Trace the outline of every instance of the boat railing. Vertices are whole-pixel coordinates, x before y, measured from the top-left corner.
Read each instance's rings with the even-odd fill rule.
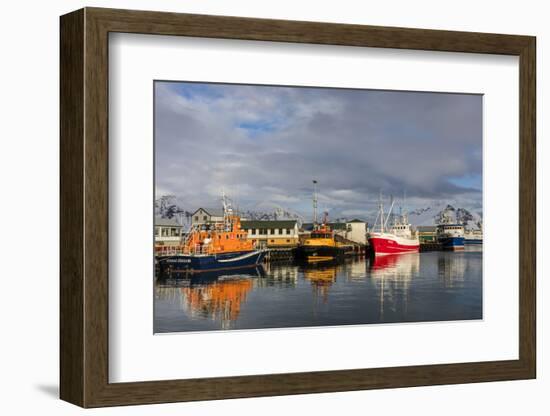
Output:
[[[182,254],[182,251],[180,247],[172,247],[168,248],[164,248],[156,251],[155,255],[158,257],[173,256],[174,256]]]
[[[186,246],[183,251],[183,254],[188,255],[208,255],[213,253],[213,248],[211,244],[200,244],[198,243],[192,246]]]

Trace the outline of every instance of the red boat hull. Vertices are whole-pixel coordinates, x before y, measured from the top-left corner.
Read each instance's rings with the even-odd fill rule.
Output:
[[[419,244],[410,244],[412,245],[401,244],[394,240],[389,238],[372,237],[368,240],[372,249],[375,254],[392,254],[412,252],[419,252]]]

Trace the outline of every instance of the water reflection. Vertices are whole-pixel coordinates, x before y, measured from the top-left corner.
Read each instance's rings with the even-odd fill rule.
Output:
[[[267,265],[259,268],[221,273],[202,274],[189,279],[158,279],[156,285],[155,312],[155,332],[197,331],[223,329],[264,328],[397,322],[480,319],[482,310],[482,253],[479,247],[476,251],[412,253],[350,259],[341,262],[310,265],[299,265],[291,262]]]
[[[241,304],[246,301],[247,296],[254,286],[254,279],[265,277],[265,272],[263,265],[255,268],[230,271],[220,271],[203,273],[182,279],[181,277],[161,280],[157,287],[157,299],[162,300],[172,299],[179,294],[179,301],[182,311],[192,317],[206,318],[219,321],[222,329],[229,329],[232,322],[237,319],[241,310]]]
[[[384,321],[386,312],[407,314],[408,309],[409,293],[410,283],[414,276],[418,276],[420,268],[420,253],[405,253],[401,254],[393,254],[378,256],[374,256],[369,259],[369,265],[370,277],[376,280],[379,293],[379,320]]]
[[[259,285],[272,286],[293,287],[297,284],[298,278],[299,273],[297,268],[293,266],[293,262],[288,262],[284,263],[272,264],[267,263],[264,267],[266,279],[260,280],[257,282]]]
[[[329,289],[336,280],[337,272],[337,264],[327,264],[325,265],[316,265],[304,266],[303,272],[304,278],[311,282],[316,297],[321,299],[325,302],[327,302],[328,298]]]

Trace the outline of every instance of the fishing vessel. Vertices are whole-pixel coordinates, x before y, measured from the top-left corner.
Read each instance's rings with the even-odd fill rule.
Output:
[[[385,215],[382,201],[380,198],[379,207],[379,211],[372,230],[375,230],[378,223],[378,231],[369,232],[368,241],[372,250],[375,255],[382,255],[411,252],[419,252],[420,243],[418,237],[413,231],[406,214],[396,215],[391,216],[394,204],[393,199],[389,212]],[[388,221],[393,217],[392,223],[388,227]]]
[[[305,260],[309,263],[318,262],[328,262],[344,258],[347,246],[335,240],[334,232],[328,224],[328,213],[325,211],[322,224],[318,224],[317,219],[317,196],[316,187],[317,181],[313,180],[313,229],[308,237],[304,239],[297,249],[296,255],[299,260]]]
[[[265,250],[256,249],[254,243],[248,239],[246,231],[242,229],[240,217],[234,213],[226,197],[222,194],[223,210],[223,221],[206,224],[193,225],[183,238],[181,244],[172,255],[157,257],[161,275],[174,272],[201,273],[221,270],[238,269],[249,267],[255,267],[261,264],[266,254]]]
[[[437,225],[436,234],[437,240],[442,246],[443,250],[463,250],[465,242],[465,237],[464,229],[463,225],[455,223],[441,223]]]
[[[473,230],[469,229],[471,230],[465,230],[464,235],[464,244],[467,245],[478,245],[483,244],[483,233],[481,229]]]
[[[325,221],[323,223],[315,227],[308,238],[304,239],[302,243],[297,249],[297,257],[310,263],[317,262],[327,262],[337,260],[345,257],[346,247],[335,240],[334,233]]]

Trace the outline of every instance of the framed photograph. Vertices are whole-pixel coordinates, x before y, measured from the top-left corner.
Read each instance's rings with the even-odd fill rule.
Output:
[[[92,407],[526,379],[536,377],[536,316],[535,37],[91,8],[84,8],[61,17],[61,263],[60,346],[61,399],[85,407]]]

